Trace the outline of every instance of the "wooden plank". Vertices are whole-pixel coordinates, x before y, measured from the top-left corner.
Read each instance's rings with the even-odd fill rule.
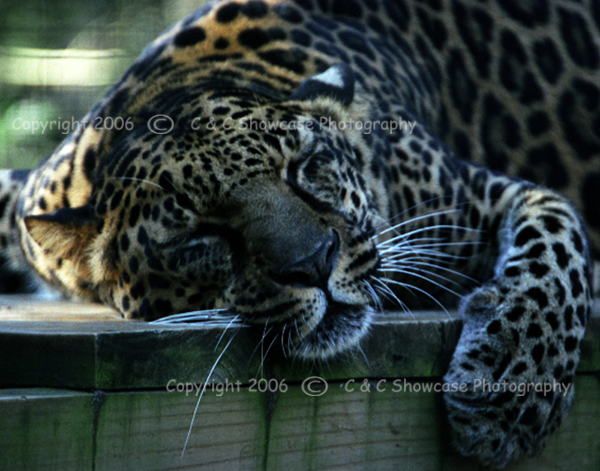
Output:
[[[135,322],[35,322],[0,321],[0,387],[62,387],[105,390],[163,388],[172,377],[184,382],[205,382],[218,357],[235,331],[201,325],[167,326]],[[287,360],[276,353],[276,345],[264,359],[266,347],[260,348],[261,329],[242,328],[220,361],[213,378],[244,382],[260,373],[261,368],[268,368],[272,376],[299,381],[314,373],[329,379],[373,377],[434,377],[444,373],[460,334],[461,320],[454,314],[418,312],[411,316],[400,312],[378,316],[369,336],[361,345],[361,354],[354,351],[322,364],[312,364]],[[582,356],[578,372],[600,371],[600,313],[595,311],[581,345]]]
[[[196,326],[171,327],[132,322],[125,323],[83,322],[54,323],[20,322],[0,322],[0,387],[66,387],[88,389],[134,389],[163,388],[172,377],[189,382],[205,382],[208,374],[233,332]],[[214,374],[215,379],[233,378],[248,382],[249,360],[257,344],[249,341],[240,341],[232,344],[219,363],[219,370]]]
[[[455,314],[417,313],[413,316],[391,313],[378,317],[370,336],[361,345],[362,354],[352,353],[321,365],[290,361],[272,352],[265,357],[258,348],[261,332],[241,328],[212,375],[211,381],[238,383],[240,388],[220,396],[218,391],[209,391],[203,399],[186,455],[179,458],[197,398],[193,394],[165,390],[191,383],[203,383],[234,332],[200,325],[160,326],[137,322],[0,321],[0,387],[32,386],[38,389],[0,391],[0,469],[282,469],[337,469],[480,470],[480,466],[453,453],[447,441],[441,397],[431,392],[374,391],[375,378],[405,378],[414,385],[440,381],[460,333],[461,323]],[[577,465],[580,471],[600,469],[600,316],[597,304],[581,347],[582,359],[577,373],[575,409],[541,457],[508,466],[508,471],[528,471],[536,469],[567,470]],[[315,374],[326,379],[330,388],[321,396],[309,396],[303,391],[301,381]],[[286,392],[263,394],[255,391],[260,384],[287,385]],[[45,385],[85,389],[96,393],[40,389]],[[43,305],[47,317],[64,308],[64,303]],[[25,299],[18,309],[24,316],[35,303]],[[81,311],[70,303],[66,309],[70,317]],[[370,394],[360,389],[362,385],[371,385]]]
[[[21,321],[30,322],[63,321],[86,322],[94,321],[125,322],[118,312],[109,307],[102,304],[50,299],[41,299],[25,295],[0,295],[0,321]]]
[[[278,400],[270,429],[268,469],[284,469],[291,465],[293,469],[439,469],[442,415],[436,413],[439,405],[434,393],[395,392],[391,384],[385,385],[374,383],[343,383],[332,383],[323,396],[309,397],[298,387],[291,388],[291,392],[281,394]]]
[[[0,390],[0,470],[91,470],[93,463],[93,394],[72,391],[45,389],[32,389],[28,390]]]
[[[474,462],[457,456],[449,445],[443,421],[443,409],[440,396],[432,392],[398,392],[388,387],[384,392],[355,389],[349,393],[338,380],[332,383],[322,396],[312,397],[305,394],[298,383],[290,384],[287,390],[278,394],[265,394],[249,390],[247,385],[223,394],[209,390],[202,399],[189,444],[182,460],[181,453],[197,398],[181,392],[152,391],[100,393],[96,394],[61,391],[4,390],[0,395],[0,443],[0,470],[17,470],[27,469],[144,470],[190,469],[199,470],[259,469],[268,470],[393,470],[443,471],[484,470]],[[576,396],[573,411],[539,458],[522,460],[507,467],[506,471],[560,470],[597,471],[600,467],[600,380],[593,375],[578,375],[575,380]],[[429,381],[413,380],[412,384],[425,384]]]
[[[98,443],[96,459],[96,470],[119,470],[210,469],[259,469],[265,452],[265,419],[264,398],[258,393],[250,393],[247,388],[242,388],[237,392],[220,397],[216,392],[209,391],[204,395],[185,454],[181,457],[197,400],[196,396],[182,393],[153,392],[144,394],[118,393],[107,394],[101,413],[101,418],[98,430]],[[128,418],[124,422],[121,417]]]
[[[122,389],[163,388],[169,379],[174,378],[187,382],[204,382],[223,348],[228,342],[234,331],[224,332],[222,327],[212,328],[202,325],[167,326],[135,322],[76,322],[0,321],[0,387],[66,387],[92,389]],[[265,360],[259,347],[262,330],[241,329],[214,373],[216,378],[246,381],[266,364],[278,378],[303,379],[308,373],[317,371],[330,379],[369,376],[431,376],[443,373],[460,332],[460,319],[437,313],[418,313],[417,317],[401,314],[381,315],[373,327],[371,336],[363,345],[364,356],[353,353],[328,362],[322,372],[318,366],[298,362],[274,361],[276,347]],[[51,309],[61,308],[59,303]]]
[[[74,323],[2,322],[0,328],[0,387],[17,387],[40,386],[112,389],[132,389],[164,387],[167,381],[174,377],[187,382],[205,382],[208,373],[234,332],[194,325],[184,326],[157,326],[140,323]],[[318,372],[330,378],[373,376],[429,376],[441,374],[458,339],[460,324],[457,319],[433,318],[422,323],[409,319],[382,319],[372,328],[372,334],[362,347],[365,356],[357,356],[353,353],[328,362],[323,369],[318,366],[297,362],[275,361],[275,352],[268,356],[266,363],[278,377],[292,379],[304,378],[309,373]],[[219,378],[246,381],[264,364],[258,345],[261,337],[243,328],[220,361],[216,374]]]

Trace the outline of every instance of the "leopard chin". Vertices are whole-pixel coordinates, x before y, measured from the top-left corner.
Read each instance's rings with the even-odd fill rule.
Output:
[[[330,358],[340,353],[355,348],[367,334],[375,312],[371,306],[359,305],[349,305],[333,302],[328,305],[324,314],[315,327],[302,337],[293,340],[290,349],[291,354],[307,360],[316,360]]]

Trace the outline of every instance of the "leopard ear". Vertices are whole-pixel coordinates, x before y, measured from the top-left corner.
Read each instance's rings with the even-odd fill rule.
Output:
[[[97,219],[92,208],[88,206],[73,208],[63,208],[50,213],[25,217],[24,222],[30,236],[39,246],[58,257],[75,259],[80,257],[97,234]]]
[[[297,90],[289,97],[290,100],[305,101],[313,101],[319,98],[331,98],[341,103],[342,105],[347,106],[353,101],[355,89],[355,75],[352,69],[346,63],[341,63],[331,67],[324,72],[320,74],[307,79],[301,83]]]

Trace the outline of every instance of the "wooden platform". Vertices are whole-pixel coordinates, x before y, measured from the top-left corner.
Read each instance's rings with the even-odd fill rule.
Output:
[[[473,470],[486,469],[456,455],[450,448],[440,393],[425,390],[439,384],[460,333],[460,319],[440,313],[418,313],[418,320],[400,313],[381,316],[360,352],[319,366],[277,358],[256,347],[258,339],[250,329],[228,330],[199,326],[163,326],[121,321],[106,307],[34,301],[26,298],[0,297],[0,470],[164,470],[168,469],[355,470]],[[582,358],[576,380],[576,402],[571,414],[540,457],[512,464],[506,470],[600,470],[600,311],[598,305],[582,345]],[[198,390],[194,385],[207,383],[211,379],[201,402],[185,455],[181,455],[196,404]],[[211,369],[231,339],[229,346],[210,376]]]

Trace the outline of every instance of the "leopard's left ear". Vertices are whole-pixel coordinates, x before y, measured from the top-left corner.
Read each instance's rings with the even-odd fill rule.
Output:
[[[30,236],[42,248],[58,257],[74,259],[81,257],[97,233],[97,221],[93,209],[88,206],[73,208],[63,208],[50,213],[25,217],[24,222]]]
[[[353,101],[355,89],[355,75],[352,69],[346,63],[341,63],[331,67],[324,72],[320,74],[307,79],[301,83],[297,90],[289,97],[289,100],[306,101],[314,101],[320,98],[330,98],[347,107]]]

